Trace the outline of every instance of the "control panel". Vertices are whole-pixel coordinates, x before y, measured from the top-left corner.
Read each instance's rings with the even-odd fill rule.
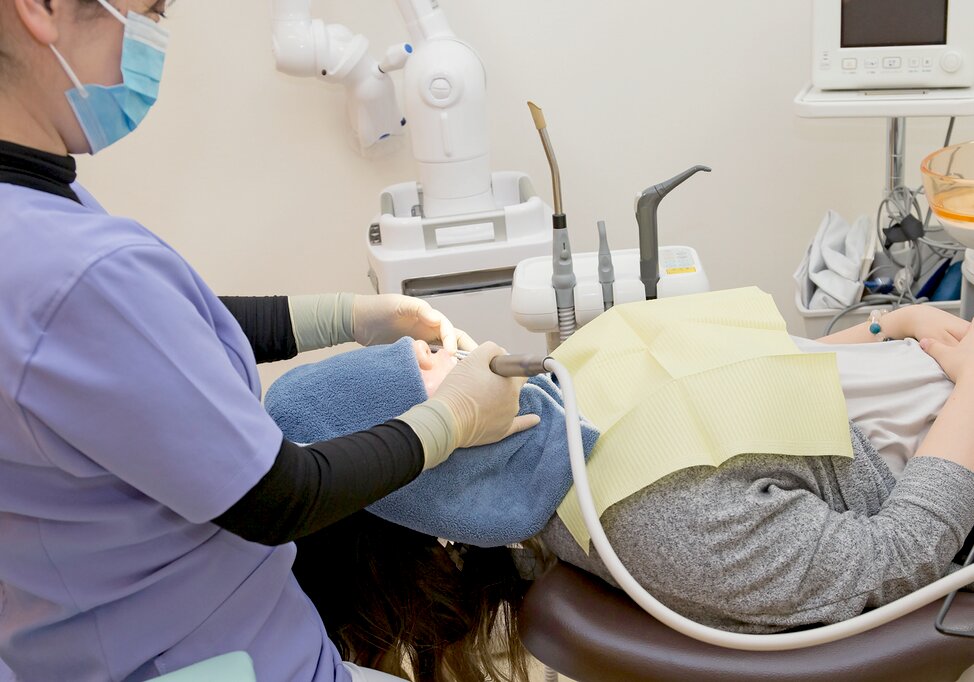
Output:
[[[974,0],[814,0],[814,34],[813,85],[821,90],[914,89],[964,87],[974,86]]]

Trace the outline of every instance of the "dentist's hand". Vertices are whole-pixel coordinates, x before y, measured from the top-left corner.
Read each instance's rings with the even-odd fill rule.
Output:
[[[455,328],[446,316],[432,308],[429,303],[421,299],[395,294],[357,295],[352,305],[352,334],[356,342],[366,346],[394,342],[405,336],[409,336],[415,339],[438,343],[451,354],[458,350],[473,350],[477,345],[467,334]]]
[[[490,370],[489,364],[496,356],[504,354],[504,350],[495,344],[488,342],[473,351],[449,373],[431,399],[445,404],[454,418],[456,426],[455,437],[455,447],[469,447],[494,443],[510,435],[529,429],[540,422],[540,417],[534,414],[518,416],[520,390],[527,379],[499,377]]]

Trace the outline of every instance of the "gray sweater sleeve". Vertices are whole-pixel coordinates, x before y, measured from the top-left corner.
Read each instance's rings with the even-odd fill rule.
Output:
[[[764,633],[805,625],[840,621],[902,596],[948,573],[952,559],[974,523],[974,472],[938,458],[915,458],[896,483],[877,454],[857,431],[852,432],[856,458],[742,455],[717,468],[693,468],[671,475],[610,508],[603,517],[609,538],[623,562],[643,586],[673,609],[700,622],[734,631]],[[594,551],[586,557],[555,516],[541,537],[559,557],[612,581]]]

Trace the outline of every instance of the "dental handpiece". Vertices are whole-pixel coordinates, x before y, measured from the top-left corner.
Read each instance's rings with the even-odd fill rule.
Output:
[[[546,373],[545,363],[550,358],[546,356],[526,355],[502,355],[494,358],[490,363],[490,368],[493,373],[503,377],[529,377]]]
[[[455,351],[454,356],[459,360],[465,359],[471,352],[459,349]],[[429,346],[431,351],[435,353],[444,350],[443,346],[438,344],[433,344],[429,344]]]
[[[548,372],[543,365],[549,357],[530,355],[507,354],[495,357],[489,364],[491,371],[499,376],[508,377],[529,377]],[[469,356],[470,351],[457,350],[455,356],[458,360],[462,360]],[[431,344],[430,348],[435,352],[442,350],[442,346]]]

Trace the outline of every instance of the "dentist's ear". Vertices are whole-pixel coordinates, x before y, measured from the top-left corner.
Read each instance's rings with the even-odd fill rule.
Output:
[[[57,42],[59,36],[56,18],[57,13],[64,11],[64,0],[11,0],[16,12],[27,32],[35,41],[45,48]]]

